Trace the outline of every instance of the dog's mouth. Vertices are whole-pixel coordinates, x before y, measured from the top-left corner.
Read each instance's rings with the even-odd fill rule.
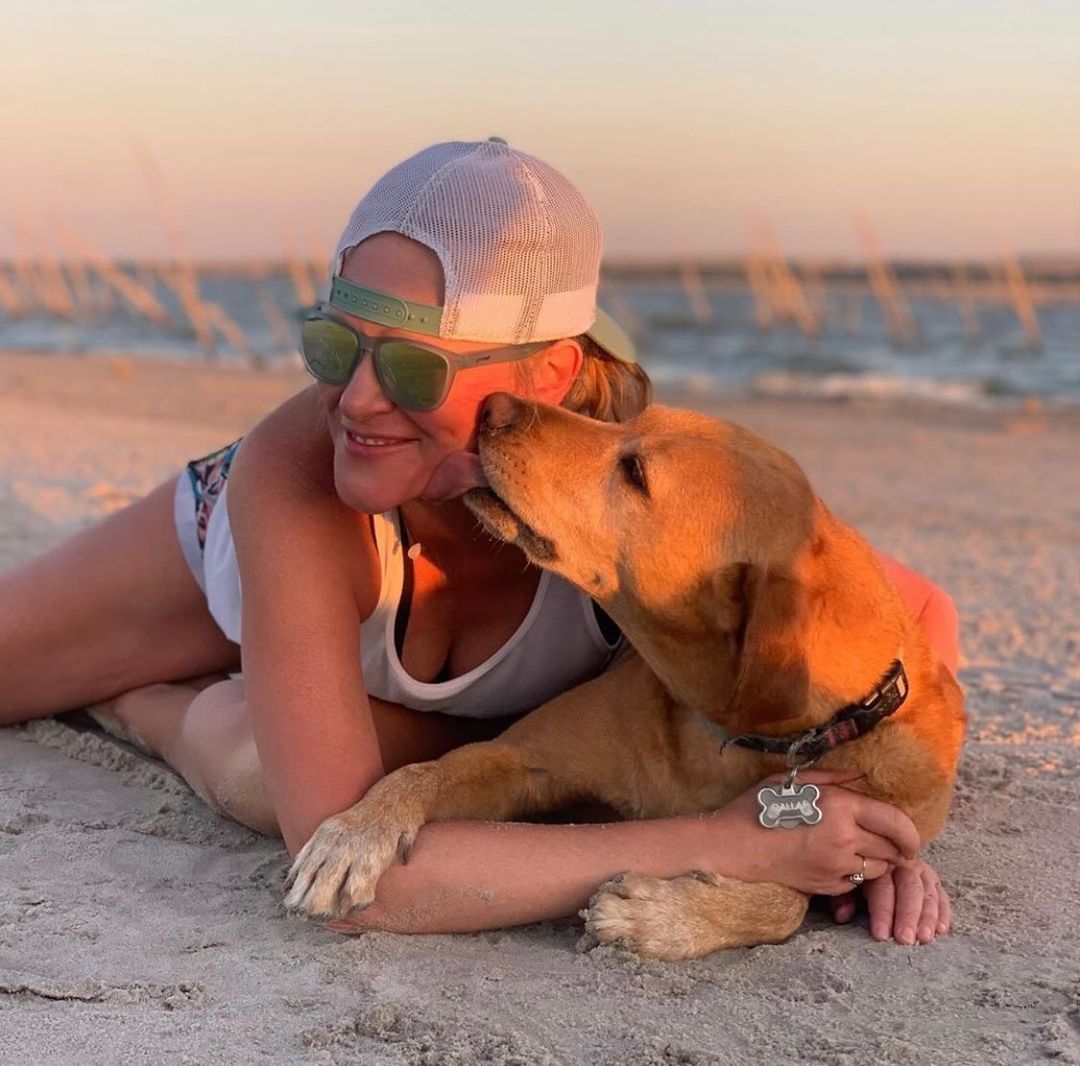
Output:
[[[554,543],[534,530],[491,488],[473,488],[463,496],[464,501],[488,533],[498,539],[515,545],[522,549],[531,560],[541,565],[553,563],[557,557]]]

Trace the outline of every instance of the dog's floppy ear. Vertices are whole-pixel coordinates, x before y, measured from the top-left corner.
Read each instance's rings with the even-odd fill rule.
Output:
[[[748,564],[743,573],[742,587],[743,609],[741,640],[737,641],[734,690],[728,709],[731,728],[752,732],[760,725],[801,716],[807,709],[810,687],[806,644],[809,630],[809,597],[805,585],[792,570],[767,568]]]

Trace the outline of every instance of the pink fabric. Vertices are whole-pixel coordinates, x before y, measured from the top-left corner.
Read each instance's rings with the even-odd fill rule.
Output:
[[[959,666],[959,622],[957,610],[951,597],[927,578],[886,555],[878,553],[878,557],[889,580],[897,590],[924,630],[935,652],[955,676]]]

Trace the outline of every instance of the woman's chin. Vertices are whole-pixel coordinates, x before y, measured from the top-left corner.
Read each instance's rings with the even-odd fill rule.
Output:
[[[379,514],[391,511],[405,502],[400,493],[396,492],[392,493],[348,486],[338,489],[338,496],[349,508],[363,514]]]
[[[406,478],[371,478],[358,475],[358,471],[335,468],[335,488],[338,496],[350,509],[367,514],[378,514],[391,510],[416,495]]]

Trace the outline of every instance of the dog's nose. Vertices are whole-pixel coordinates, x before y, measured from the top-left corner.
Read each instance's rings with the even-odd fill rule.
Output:
[[[508,393],[498,392],[487,397],[482,406],[480,416],[480,427],[490,432],[502,431],[510,428],[521,419],[526,409],[526,405],[523,401]]]

